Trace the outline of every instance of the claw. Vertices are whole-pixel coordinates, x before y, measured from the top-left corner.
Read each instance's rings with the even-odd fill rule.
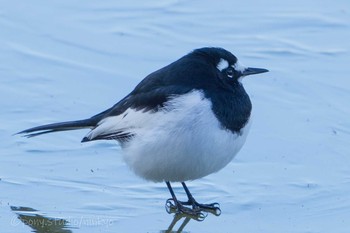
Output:
[[[199,205],[199,209],[200,208],[204,211],[210,212],[211,213],[217,216],[221,215],[221,211],[220,206],[218,203],[212,203],[214,204],[204,205]]]
[[[213,208],[217,208],[220,209],[220,204],[216,202],[211,204],[210,204]]]
[[[206,213],[200,212],[199,213],[196,219],[198,221],[203,221],[208,215],[208,213],[204,212]]]
[[[221,215],[221,209],[217,207],[216,207],[213,212],[214,215],[219,216]]]
[[[178,212],[175,210],[177,210],[174,200],[171,198],[167,199],[167,200],[165,204],[165,208],[168,214],[174,213]]]

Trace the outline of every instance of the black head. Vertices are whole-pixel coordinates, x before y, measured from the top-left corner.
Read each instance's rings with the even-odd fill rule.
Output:
[[[188,55],[195,61],[202,64],[198,69],[202,72],[196,81],[202,84],[202,89],[206,97],[210,99],[212,103],[212,107],[213,111],[223,128],[224,128],[236,133],[241,133],[241,129],[246,125],[250,117],[252,106],[249,97],[240,82],[242,78],[248,75],[263,73],[269,71],[265,69],[246,67],[242,66],[234,55],[225,49],[219,48],[201,48],[194,51]]]
[[[203,48],[197,49],[192,52],[192,55],[205,57],[206,60],[216,69],[219,74],[219,77],[225,82],[231,83],[240,82],[243,77],[250,75],[268,72],[267,69],[247,67],[242,66],[239,62],[236,56],[235,56],[230,52],[224,49],[220,48],[206,47],[208,48]]]

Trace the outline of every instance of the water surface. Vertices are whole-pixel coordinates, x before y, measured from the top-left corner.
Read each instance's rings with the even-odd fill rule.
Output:
[[[194,195],[202,202],[220,202],[222,213],[220,217],[210,215],[202,222],[190,221],[182,228],[186,232],[348,232],[350,225],[350,156],[350,126],[349,117],[350,83],[349,79],[350,49],[350,2],[346,0],[334,1],[295,1],[291,2],[269,1],[190,1],[172,0],[159,2],[131,1],[2,1],[0,12],[0,100],[1,107],[0,144],[0,221],[2,232],[166,232],[175,217],[165,212],[164,205],[169,195],[165,185],[146,182],[135,176],[123,163],[118,145],[113,142],[79,143],[86,131],[62,133],[27,139],[12,135],[20,130],[45,123],[85,118],[106,109],[128,93],[147,74],[166,65],[194,49],[203,46],[220,46],[232,51],[245,65],[268,68],[269,74],[247,78],[244,83],[253,103],[254,121],[246,144],[235,160],[220,172],[188,184]],[[187,219],[180,219],[172,230],[182,229],[181,224]],[[184,198],[180,185],[175,190]]]

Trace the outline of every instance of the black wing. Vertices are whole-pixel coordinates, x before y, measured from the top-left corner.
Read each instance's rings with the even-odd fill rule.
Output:
[[[138,84],[132,92],[112,107],[90,118],[82,120],[57,123],[40,126],[21,131],[19,133],[29,137],[37,136],[43,134],[54,132],[87,128],[95,129],[98,125],[100,121],[107,117],[120,115],[130,108],[140,111],[157,111],[164,106],[165,102],[174,96],[184,94],[196,89],[205,89],[205,85],[212,85],[213,82],[212,77],[216,75],[215,73],[210,73],[206,68],[208,64],[198,59],[194,59],[190,54],[161,69],[150,74]],[[94,139],[90,139],[84,138],[83,141],[103,139],[109,139],[124,140],[133,136],[123,130],[114,134],[102,135]]]

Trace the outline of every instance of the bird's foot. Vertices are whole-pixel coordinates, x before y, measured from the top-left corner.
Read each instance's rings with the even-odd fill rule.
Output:
[[[195,220],[199,221],[203,221],[207,216],[208,215],[206,210],[199,208],[189,208],[185,206],[190,204],[186,204],[187,202],[174,201],[174,199],[173,198],[169,198],[166,202],[165,209],[166,207],[166,211],[170,214],[173,213],[177,214],[182,215],[185,217],[189,217]]]
[[[197,210],[201,211],[208,212],[217,216],[221,215],[221,211],[219,203],[203,204],[198,203],[197,201],[193,199],[194,200],[189,200],[186,202],[180,202],[182,205],[187,206],[192,206],[192,207],[193,210]]]

